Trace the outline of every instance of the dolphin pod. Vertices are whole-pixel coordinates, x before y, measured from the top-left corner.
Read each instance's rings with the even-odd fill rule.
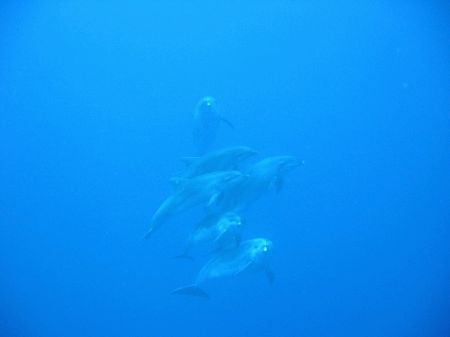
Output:
[[[150,226],[144,238],[149,238],[158,229],[171,222],[172,218],[192,208],[199,207],[203,209],[203,218],[199,220],[186,241],[185,249],[178,257],[192,258],[190,254],[193,248],[207,245],[210,258],[200,270],[194,283],[174,289],[171,294],[186,295],[209,299],[208,295],[202,287],[211,279],[237,275],[249,271],[263,271],[270,283],[275,279],[267,258],[274,247],[272,241],[266,238],[255,238],[242,241],[241,238],[248,225],[243,226],[243,214],[263,196],[271,192],[279,193],[284,187],[287,174],[302,165],[303,161],[289,155],[267,157],[251,164],[245,163],[258,154],[252,148],[245,146],[237,146],[206,152],[214,139],[220,122],[226,121],[217,113],[215,98],[207,96],[199,102],[194,114],[194,138],[197,149],[201,156],[184,158],[186,165],[185,170],[171,179],[174,187],[169,195],[156,210],[150,222]]]

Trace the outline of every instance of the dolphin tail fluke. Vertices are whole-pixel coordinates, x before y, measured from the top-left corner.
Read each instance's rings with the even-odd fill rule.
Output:
[[[184,295],[197,297],[205,299],[209,299],[209,295],[198,286],[194,284],[195,285],[190,285],[174,289],[171,293],[174,294]]]

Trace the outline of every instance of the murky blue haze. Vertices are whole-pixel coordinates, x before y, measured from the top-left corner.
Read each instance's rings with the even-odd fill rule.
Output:
[[[450,331],[450,5],[445,1],[221,1],[2,1],[0,7],[0,336],[108,336],[195,337],[283,336],[447,337]],[[259,151],[258,160],[270,155],[291,154],[305,161],[305,165],[290,173],[281,193],[270,193],[248,209],[244,238],[267,237],[275,243],[271,264],[277,278],[272,287],[260,273],[244,274],[205,285],[210,301],[169,294],[176,287],[191,283],[207,258],[200,256],[193,261],[174,260],[199,216],[197,209],[175,217],[148,240],[142,241],[153,213],[172,189],[168,179],[184,169],[179,157],[193,155],[192,116],[196,102],[205,95],[214,95],[223,114],[234,124],[234,129],[221,127],[214,148],[245,144]]]

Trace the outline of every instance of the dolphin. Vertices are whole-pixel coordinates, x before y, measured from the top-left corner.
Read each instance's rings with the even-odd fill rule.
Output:
[[[216,171],[235,170],[239,163],[255,155],[258,153],[249,147],[243,146],[232,147],[226,148],[211,152],[201,157],[189,157],[184,159],[187,165],[185,172],[179,176],[171,179],[177,186],[183,181],[190,178],[204,174]]]
[[[266,158],[256,163],[246,172],[245,179],[240,180],[237,184],[230,186],[222,193],[221,212],[227,211],[240,212],[246,209],[252,203],[268,192],[274,190],[280,192],[284,184],[284,179],[287,173],[304,163],[293,156],[276,156]]]
[[[210,259],[203,267],[200,271],[194,283],[190,285],[177,288],[172,291],[173,294],[189,295],[209,299],[208,294],[199,287],[205,282],[210,279],[237,275],[250,269],[257,269],[265,271],[266,275],[271,283],[274,281],[274,275],[268,265],[267,258],[272,249],[273,245],[270,240],[263,238],[256,238],[242,242],[236,249],[222,251],[216,256]]]
[[[210,214],[205,217],[190,236],[186,247],[183,253],[176,257],[183,258],[190,258],[189,252],[192,247],[201,244],[211,244],[213,252],[218,252],[222,250],[237,247],[240,243],[240,238],[243,222],[241,216],[232,212],[228,212],[224,214]]]
[[[146,239],[153,233],[155,229],[159,227],[171,217],[174,215],[201,204],[205,204],[209,208],[216,207],[220,199],[220,195],[222,190],[242,179],[243,175],[240,171],[218,171],[193,178],[189,180],[178,189],[163,202],[154,214],[152,218],[150,228],[145,237]]]
[[[212,96],[204,96],[198,103],[195,109],[193,117],[194,121],[193,137],[195,145],[199,154],[205,153],[211,146],[215,140],[219,127],[223,122],[233,128],[232,124],[221,115],[218,112],[216,101]]]

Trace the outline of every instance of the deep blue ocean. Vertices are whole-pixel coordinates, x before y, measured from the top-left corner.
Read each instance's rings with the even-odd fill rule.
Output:
[[[1,1],[0,6],[0,337],[76,337],[80,336],[160,337],[450,337],[450,4],[446,1],[312,1],[308,0],[216,1]],[[172,289],[192,283],[209,256],[200,253],[193,261],[176,259],[198,219],[201,207],[176,215],[148,240],[142,240],[155,211],[173,189],[169,179],[183,171],[182,157],[196,155],[192,137],[193,113],[198,100],[207,95],[214,96],[221,113],[234,127],[220,126],[212,150],[246,144],[259,152],[247,165],[272,155],[293,155],[305,163],[288,174],[282,191],[266,193],[247,210],[243,240],[262,236],[274,242],[270,264],[276,278],[272,286],[261,273],[251,271],[205,284],[210,300],[171,294]]]

